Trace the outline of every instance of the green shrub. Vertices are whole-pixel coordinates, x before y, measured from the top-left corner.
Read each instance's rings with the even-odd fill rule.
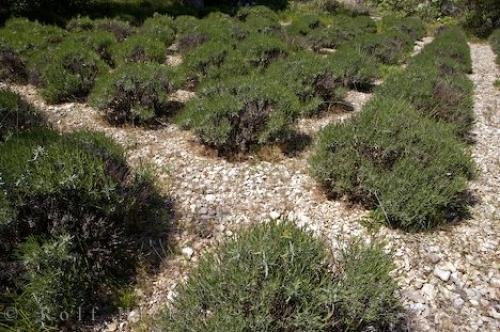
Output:
[[[54,103],[78,100],[86,97],[94,85],[97,76],[107,70],[107,66],[94,51],[83,48],[79,43],[73,41],[69,41],[63,43],[46,53],[40,54],[35,61],[35,69],[37,73],[42,96],[50,103]]]
[[[409,38],[406,34],[396,31],[390,31],[385,33],[371,34],[364,34],[357,37],[350,43],[350,45],[376,58],[380,62],[384,64],[393,65],[401,63],[413,49],[413,40]]]
[[[380,75],[379,65],[376,59],[372,56],[365,54],[360,50],[349,45],[345,45],[337,50],[334,54],[327,57],[330,69],[336,78],[345,86],[360,90],[364,90],[369,89]]]
[[[377,91],[378,94],[395,98],[400,98],[411,103],[415,109],[428,116],[454,124],[456,133],[461,137],[466,138],[472,127],[474,117],[473,114],[473,85],[469,79],[463,74],[445,75],[433,64],[423,64],[421,65],[408,67],[406,71],[388,78],[384,83]]]
[[[113,62],[118,65],[134,62],[142,63],[145,62],[151,62],[164,63],[166,56],[166,47],[160,40],[140,35],[136,35],[128,38],[124,41],[115,45],[111,50]]]
[[[324,26],[319,17],[319,16],[311,14],[305,14],[300,16],[293,20],[291,24],[287,27],[287,31],[290,35],[295,36],[303,36],[309,34],[313,30],[320,28]]]
[[[465,27],[476,35],[483,38],[487,37],[495,29],[500,28],[500,3],[495,0],[465,0]]]
[[[173,28],[174,24],[173,19],[169,16],[155,14],[154,16],[149,18],[145,21],[140,29],[140,32],[145,35],[158,39],[164,43],[167,46],[171,45],[175,39],[175,32]]]
[[[93,20],[87,16],[78,16],[78,17],[70,19],[66,25],[66,29],[71,32],[85,32],[92,31],[96,29],[97,23],[95,20]]]
[[[500,65],[500,29],[496,29],[491,35],[489,39],[489,42],[493,50],[497,56],[496,61],[496,63]]]
[[[390,225],[409,230],[417,230],[430,228],[446,221],[454,220],[463,216],[468,211],[464,195],[467,189],[467,179],[471,177],[473,170],[473,163],[464,146],[456,141],[452,126],[422,116],[407,103],[393,99],[379,97],[369,103],[352,123],[330,125],[321,134],[317,149],[310,161],[312,174],[326,189],[333,196],[345,195],[353,200],[362,202],[368,207],[377,207],[376,214],[382,218]]]
[[[15,330],[26,330],[26,321],[40,330],[43,324],[49,329],[59,326],[59,318],[40,317],[40,310],[50,310],[48,314],[56,313],[61,308],[72,315],[73,323],[77,323],[77,311],[80,304],[103,307],[110,305],[113,291],[118,285],[128,284],[132,279],[138,262],[150,263],[153,256],[149,257],[151,247],[147,244],[164,235],[168,215],[163,201],[153,188],[149,179],[139,174],[134,175],[127,166],[121,148],[101,134],[86,132],[77,132],[62,136],[48,129],[38,129],[17,135],[0,145],[0,157],[1,191],[7,192],[8,204],[14,215],[8,222],[0,224],[0,258],[3,270],[7,272],[0,275],[2,296],[10,289],[9,296],[19,312],[19,320],[12,323]]]
[[[232,48],[223,42],[219,41],[210,41],[205,43],[186,54],[182,66],[184,70],[191,79],[196,79],[209,76],[209,72],[215,68],[220,68],[226,59],[228,54],[232,52]]]
[[[120,42],[131,36],[135,33],[135,29],[127,22],[116,19],[111,19],[105,18],[101,19],[95,20],[95,29],[109,32],[114,34],[116,38]]]
[[[287,58],[278,60],[269,66],[266,73],[270,79],[280,83],[287,87],[298,97],[301,102],[301,113],[308,115],[316,114],[320,111],[327,109],[330,105],[340,101],[344,95],[344,91],[338,79],[329,68],[329,63],[327,59],[319,55],[305,51],[295,53]]]
[[[284,86],[261,76],[249,75],[249,76],[229,78],[219,82],[212,82],[198,91],[198,96],[187,103],[186,109],[178,120],[182,126],[194,129],[203,143],[215,148],[224,154],[240,151],[244,153],[249,151],[254,146],[282,141],[287,138],[298,112],[299,104],[298,98]]]
[[[472,62],[469,48],[465,34],[460,28],[454,27],[442,27],[437,33],[433,42],[426,46],[417,57],[414,57],[411,62],[427,61],[433,58],[437,65],[441,66],[444,72],[451,71],[459,71],[465,73],[472,73]],[[450,61],[454,62],[452,68],[450,68]]]
[[[177,16],[174,20],[174,28],[177,33],[182,34],[190,31],[193,27],[198,25],[200,20],[197,18],[193,16],[187,15],[179,15],[181,16]]]
[[[373,327],[379,330],[393,330],[401,320],[401,306],[395,297],[396,286],[388,274],[392,267],[390,260],[378,247],[356,247],[346,252],[344,261],[335,262],[336,267],[343,272],[336,275],[331,274],[329,263],[333,260],[325,244],[313,237],[311,233],[300,229],[289,222],[270,222],[253,226],[221,246],[216,253],[205,255],[180,291],[172,306],[166,309],[157,326],[160,331],[338,331],[354,330],[363,331]],[[363,294],[351,284],[357,281],[361,282],[361,287],[369,293]]]
[[[24,18],[14,18],[7,21],[4,28],[0,29],[0,44],[7,46],[14,51],[27,60],[39,52],[45,51],[49,48],[63,41],[67,32],[57,27],[48,25],[43,25],[35,21],[30,21]]]
[[[281,28],[278,15],[272,10],[267,7],[263,6],[246,6],[240,8],[235,16],[244,23],[245,27],[254,32],[268,33],[280,30]]]
[[[193,20],[189,18],[182,19],[191,25],[185,28],[182,24],[187,24],[181,21],[182,28],[179,34],[177,44],[180,51],[184,53],[202,44],[207,41],[220,42],[233,46],[247,35],[246,29],[237,21],[227,15],[219,13],[213,13],[200,20]]]
[[[18,83],[23,84],[28,81],[28,72],[25,61],[21,58],[20,54],[4,43],[0,39],[0,80],[9,83]]]
[[[403,18],[395,16],[384,16],[381,21],[380,26],[381,32],[397,31],[406,35],[413,41],[421,39],[425,36],[425,27],[423,22],[420,18],[416,17],[405,17]]]
[[[17,94],[5,89],[0,89],[0,142],[10,135],[33,127],[42,126],[44,123],[44,118],[37,110]]]
[[[333,23],[331,26],[320,29],[313,30],[308,37],[312,46],[314,49],[325,48],[335,48],[355,38],[355,37],[365,33],[374,33],[378,30],[375,23],[369,16],[357,16],[353,17],[342,15],[333,16]]]
[[[245,58],[247,62],[253,66],[258,66],[265,67],[278,58],[285,57],[290,51],[287,44],[282,39],[277,36],[257,33],[253,33],[237,45],[239,51]]]
[[[470,52],[464,36],[460,31],[448,29],[440,33],[433,42],[425,47],[420,54],[411,59],[406,71],[389,77],[378,90],[379,94],[396,98],[401,98],[409,102],[418,110],[429,116],[454,124],[457,135],[463,138],[467,138],[473,123],[473,85],[464,73],[470,71]]]
[[[69,40],[73,42],[81,45],[86,48],[90,49],[97,53],[107,64],[111,65],[113,64],[112,57],[112,48],[118,42],[113,34],[109,32],[96,30],[97,31],[87,31],[77,32],[70,34],[66,40]]]
[[[162,65],[151,63],[144,63],[142,64],[127,64],[120,67],[113,72],[99,79],[90,97],[90,103],[101,110],[105,111],[107,119],[114,124],[121,124],[128,122],[139,124],[149,124],[154,122],[158,118],[169,114],[173,105],[169,100],[169,93],[173,92],[174,88],[177,84],[176,77],[168,67]]]

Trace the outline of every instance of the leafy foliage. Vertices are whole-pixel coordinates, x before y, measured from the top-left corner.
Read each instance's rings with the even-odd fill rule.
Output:
[[[376,59],[372,56],[368,55],[360,50],[349,45],[345,45],[337,50],[334,54],[328,57],[328,61],[330,65],[330,69],[338,80],[345,86],[361,90],[369,89],[380,75],[379,70],[379,65]]]
[[[149,18],[145,21],[140,29],[140,32],[153,38],[159,39],[161,41],[167,46],[170,46],[175,39],[175,32],[173,28],[174,24],[173,19],[169,16],[155,14],[153,17]]]
[[[141,63],[148,62],[154,62],[161,63],[165,62],[166,50],[165,44],[156,39],[141,35],[135,35],[130,37],[129,37],[124,41],[113,46],[111,50],[113,62],[118,65],[135,62]]]
[[[49,103],[78,100],[86,97],[92,88],[98,75],[106,71],[107,66],[96,53],[88,49],[82,49],[81,45],[74,41],[67,41],[50,50],[49,52],[39,54],[35,61],[35,69],[37,73],[42,95]]]
[[[17,329],[27,330],[26,324],[39,330],[42,324],[49,328],[57,327],[59,320],[51,314],[58,313],[61,308],[70,313],[75,313],[80,302],[90,305],[110,305],[114,287],[130,282],[139,261],[151,262],[149,242],[164,235],[168,214],[163,207],[163,201],[153,188],[148,178],[139,174],[135,175],[128,169],[121,149],[103,135],[87,132],[78,132],[62,136],[48,129],[37,129],[14,136],[0,145],[0,157],[1,191],[7,193],[7,207],[11,210],[10,218],[0,223],[0,260],[5,272],[1,274],[1,294],[11,300],[20,313],[20,320],[12,322]],[[48,310],[49,317],[39,317],[40,310]]]
[[[196,269],[191,273],[186,285],[182,286],[172,308],[167,308],[158,325],[159,330],[178,331],[243,331],[248,329],[254,331],[343,331],[351,329],[361,331],[371,326],[392,331],[401,319],[401,307],[394,295],[396,288],[388,273],[392,268],[390,260],[378,247],[351,246],[346,251],[343,260],[334,263],[342,273],[338,275],[331,274],[329,264],[332,260],[324,243],[314,238],[311,233],[301,230],[289,222],[270,222],[256,225],[221,246],[216,253],[204,255]],[[353,286],[354,282],[360,282],[360,286],[369,292],[364,294]]]
[[[5,89],[0,89],[0,142],[9,136],[20,131],[44,125],[44,118],[37,110],[17,94]]]
[[[112,50],[113,46],[118,42],[115,37],[112,33],[104,31],[97,30],[93,31],[88,31],[74,32],[65,39],[81,45],[86,48],[92,50],[96,53],[109,65],[113,65],[112,56]]]
[[[162,65],[150,63],[144,63],[142,64],[126,64],[118,68],[113,72],[99,79],[91,95],[90,100],[91,104],[100,109],[105,111],[107,119],[112,123],[121,124],[128,122],[139,124],[148,124],[152,123],[160,117],[167,115],[171,110],[173,105],[169,100],[168,94],[172,92],[177,83],[175,75],[166,67]]]
[[[63,41],[66,35],[65,31],[57,27],[48,25],[44,25],[34,21],[30,21],[24,18],[12,18],[6,22],[4,28],[0,29],[0,44],[8,47],[26,60],[30,59],[32,57],[37,53],[45,51],[49,48]]]
[[[460,31],[449,29],[440,33],[433,42],[426,47],[422,52],[411,60],[406,71],[388,78],[384,84],[379,88],[379,94],[396,98],[401,98],[410,102],[418,110],[437,119],[454,124],[456,133],[463,138],[467,138],[473,123],[473,85],[464,73],[471,70],[470,52],[464,36]]]
[[[369,16],[357,16],[353,17],[344,15],[338,15],[333,17],[333,24],[328,27],[313,30],[308,36],[311,44],[314,49],[325,48],[334,48],[352,40],[357,36],[367,33],[375,33],[377,30],[375,22]]]
[[[274,142],[282,141],[288,137],[289,132],[298,112],[299,102],[296,96],[280,84],[256,75],[249,75],[243,80],[239,77],[229,78],[219,82],[211,82],[201,89],[199,89],[198,96],[187,103],[186,110],[179,118],[179,122],[185,127],[194,129],[204,143],[217,149],[224,154],[237,151],[247,152],[254,146]]]
[[[309,115],[315,114],[326,109],[331,105],[343,99],[344,91],[341,80],[330,70],[330,65],[328,59],[311,52],[304,51],[295,53],[287,58],[279,60],[270,65],[266,73],[269,78],[284,85],[298,97],[301,102],[301,113]]]
[[[452,220],[464,215],[467,209],[464,194],[467,188],[467,180],[473,172],[472,160],[465,151],[465,147],[456,141],[452,127],[422,116],[407,103],[393,99],[379,97],[368,104],[359,117],[349,124],[330,125],[322,132],[317,150],[311,160],[311,169],[313,174],[333,196],[345,195],[370,207],[377,207],[377,213],[390,225],[412,230],[428,228],[448,220]]]

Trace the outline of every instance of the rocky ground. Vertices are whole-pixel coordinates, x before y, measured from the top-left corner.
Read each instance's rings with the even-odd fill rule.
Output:
[[[83,104],[73,103],[54,106],[46,105],[31,86],[10,86],[45,112],[53,125],[64,132],[81,128],[102,131],[126,147],[129,162],[135,166],[147,165],[153,168],[159,188],[174,199],[176,214],[172,253],[167,257],[159,273],[142,281],[138,288],[139,307],[105,326],[108,331],[135,328],[149,330],[143,325],[167,302],[175,297],[175,286],[184,280],[188,271],[204,251],[213,247],[220,240],[232,235],[243,225],[271,218],[289,218],[328,239],[333,247],[342,245],[343,241],[354,236],[383,239],[394,256],[396,267],[394,274],[401,286],[401,298],[409,312],[411,328],[420,331],[496,331],[500,329],[500,254],[499,250],[500,218],[499,190],[500,186],[500,115],[497,111],[500,100],[499,90],[493,87],[493,82],[499,75],[491,48],[482,44],[471,44],[474,72],[470,77],[475,84],[475,108],[477,120],[474,131],[477,142],[472,148],[479,170],[477,179],[471,183],[471,190],[479,202],[472,208],[472,219],[427,233],[411,234],[382,227],[376,229],[366,228],[361,221],[369,212],[341,201],[328,200],[308,174],[307,163],[310,147],[290,158],[271,149],[262,155],[258,154],[242,161],[231,162],[218,157],[212,152],[202,147],[191,133],[171,125],[155,130],[128,127],[118,128],[108,125],[95,110]],[[344,121],[358,111],[371,95],[351,92],[347,99],[353,104],[353,111],[348,113],[332,113],[322,118],[302,120],[298,126],[303,133],[313,136],[317,130],[332,121]],[[144,318],[137,324],[140,315]]]

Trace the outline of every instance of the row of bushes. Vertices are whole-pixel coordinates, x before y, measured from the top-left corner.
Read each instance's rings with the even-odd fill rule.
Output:
[[[472,87],[464,72],[470,71],[470,54],[463,33],[454,27],[440,31],[433,42],[411,61],[406,71],[391,77],[376,91],[375,96],[363,109],[362,113],[352,123],[330,125],[322,133],[315,153],[310,161],[312,174],[332,196],[346,196],[371,208],[375,208],[375,216],[394,226],[409,230],[419,230],[433,227],[446,221],[456,220],[467,214],[467,180],[473,176],[473,162],[462,139],[468,134],[472,120],[471,97]]]
[[[0,116],[2,120],[0,150],[0,302],[16,309],[17,319],[8,321],[0,328],[14,331],[49,330],[65,324],[79,324],[79,310],[85,311],[96,306],[107,311],[121,305],[120,296],[133,280],[138,265],[149,266],[156,261],[152,246],[165,236],[170,213],[163,199],[157,192],[146,172],[135,173],[127,166],[122,149],[104,135],[83,131],[62,135],[47,127],[39,113],[14,93],[0,89]]]
[[[160,331],[368,331],[401,331],[406,329],[403,309],[396,296],[397,286],[388,273],[393,269],[391,261],[378,244],[365,245],[358,241],[354,241],[334,259],[324,242],[314,238],[311,233],[298,228],[291,223],[274,221],[254,226],[241,232],[238,236],[219,247],[215,253],[205,255],[191,274],[171,306],[167,306],[156,327]]]
[[[367,16],[333,16],[333,26],[325,26],[316,15],[300,16],[288,27],[282,28],[276,13],[265,7],[244,7],[233,17],[215,12],[202,19],[189,16],[179,16],[175,20],[167,16],[156,15],[146,20],[141,27],[133,27],[122,21],[105,19],[93,20],[83,17],[72,19],[64,30],[21,19],[10,20],[4,29],[6,37],[0,39],[5,51],[0,54],[0,62],[6,65],[1,78],[23,83],[28,80],[40,86],[42,95],[49,102],[84,100],[90,94],[89,103],[104,111],[110,123],[154,124],[162,122],[160,118],[173,115],[179,105],[169,98],[169,94],[180,87],[199,90],[198,97],[188,105],[178,123],[197,132],[202,141],[224,153],[235,151],[248,152],[252,146],[286,140],[297,117],[301,115],[313,115],[341,103],[346,89],[370,89],[379,75],[379,63],[397,63],[410,51],[414,41],[423,35],[422,23],[414,18],[384,19],[381,33],[377,35],[375,22]],[[294,41],[295,36],[301,39],[319,27],[335,31],[337,52],[326,56],[304,49]],[[163,64],[167,47],[174,39],[185,60],[179,68],[171,68]],[[272,97],[264,89],[252,87],[235,90],[235,77],[244,82],[249,77],[258,84],[279,92],[280,96]],[[265,103],[250,113],[263,120],[262,128],[252,125],[247,118],[251,103]],[[225,108],[227,104],[213,100],[216,89],[221,98],[228,101],[227,96],[239,102],[232,104],[232,111]],[[280,104],[273,101],[285,96],[294,107],[282,111]],[[33,39],[28,32],[30,28],[45,39]],[[262,134],[262,129],[274,127],[272,133]],[[13,72],[21,73],[19,79],[8,74]],[[268,123],[274,117],[282,120]],[[251,101],[243,95],[252,94]]]
[[[366,90],[371,88],[375,80],[380,77],[379,63],[396,63],[413,48],[414,41],[422,37],[424,32],[422,21],[413,18],[385,19],[382,34],[375,34],[376,24],[368,17],[334,16],[332,27],[325,26],[317,15],[300,16],[280,34],[275,13],[262,7],[254,7],[240,12],[237,17],[245,24],[255,24],[257,28],[251,30],[235,29],[235,22],[224,16],[212,15],[206,19],[212,22],[219,20],[224,28],[206,34],[202,39],[198,33],[206,31],[204,20],[198,20],[193,32],[186,32],[181,45],[181,52],[187,52],[181,69],[185,77],[197,87],[197,97],[188,102],[186,109],[178,118],[178,123],[197,132],[203,142],[225,154],[237,151],[248,152],[253,147],[268,143],[283,143],[290,137],[294,122],[301,115],[311,116],[328,109],[333,105],[342,104],[346,89]],[[302,48],[307,47],[306,38],[319,29],[335,30],[339,39],[333,46],[339,46],[334,54],[323,55]],[[393,47],[386,47],[384,40],[395,34]],[[362,35],[355,38],[353,30]],[[277,101],[286,98],[288,103]],[[230,32],[220,33],[222,29]]]

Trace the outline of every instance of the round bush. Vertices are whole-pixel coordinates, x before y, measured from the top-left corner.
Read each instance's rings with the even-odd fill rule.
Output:
[[[389,276],[392,264],[377,246],[368,247],[353,243],[345,252],[342,259],[335,264],[342,274],[332,275],[329,264],[333,260],[325,244],[313,237],[311,233],[300,229],[289,222],[270,222],[253,226],[219,247],[216,253],[205,255],[180,290],[171,307],[167,307],[156,328],[161,331],[335,331],[396,330],[401,322],[401,306],[395,297],[395,284]]]
[[[0,142],[12,134],[28,129],[44,125],[44,118],[38,110],[37,110],[17,94],[5,89],[0,89]]]
[[[151,62],[164,63],[166,56],[166,47],[160,40],[140,35],[136,35],[128,38],[124,41],[113,46],[111,51],[113,62],[117,65],[134,62]]]
[[[106,31],[114,34],[117,40],[121,42],[127,38],[135,33],[135,30],[128,22],[115,19],[110,19],[107,18],[95,20],[95,29],[100,30]]]
[[[154,16],[149,18],[145,20],[140,30],[142,34],[158,39],[168,46],[171,45],[175,38],[175,32],[173,28],[174,23],[173,19],[169,16],[155,14]]]
[[[0,190],[7,193],[7,205],[11,210],[10,219],[0,221],[0,260],[5,272],[0,275],[2,297],[7,289],[13,297],[12,301],[19,313],[19,321],[11,322],[18,331],[30,328],[56,328],[60,323],[59,314],[64,311],[70,313],[73,324],[77,322],[78,305],[106,307],[112,304],[115,292],[132,281],[138,262],[152,263],[150,242],[164,236],[168,215],[163,199],[157,194],[148,178],[141,175],[134,175],[127,166],[121,148],[101,134],[79,132],[62,136],[48,129],[40,129],[22,133],[0,144],[0,172],[2,180]],[[40,310],[47,314],[40,318]]]
[[[460,218],[467,212],[467,205],[464,195],[467,189],[467,180],[472,176],[473,163],[464,146],[455,139],[453,127],[422,116],[407,103],[388,98],[376,98],[367,105],[358,118],[348,124],[329,125],[321,134],[316,151],[310,161],[312,174],[322,184],[329,194],[336,196],[345,195],[355,201],[360,201],[368,207],[376,207],[378,215],[390,225],[409,230],[420,230],[432,227],[444,222]]]
[[[413,40],[407,35],[401,32],[392,30],[387,32],[374,34],[370,33],[361,35],[355,38],[351,43],[352,46],[371,56],[375,57],[380,63],[391,65],[395,65],[401,63],[405,58],[413,49]]]
[[[236,46],[238,50],[244,56],[247,62],[253,66],[258,66],[265,67],[274,61],[282,57],[286,57],[289,52],[289,47],[282,39],[277,36],[257,33],[253,33]]]
[[[304,36],[308,34],[313,30],[320,28],[324,26],[320,19],[317,15],[309,14],[306,15],[302,15],[293,20],[291,24],[287,27],[286,32],[293,36]]]
[[[359,90],[366,90],[370,89],[374,82],[380,75],[379,64],[376,58],[367,54],[356,48],[349,45],[345,45],[337,50],[334,54],[328,56],[327,60],[329,64],[329,68],[337,79],[344,86]]]
[[[30,21],[24,18],[12,18],[7,21],[4,28],[0,29],[0,44],[7,46],[17,53],[27,61],[40,52],[45,52],[47,49],[56,45],[63,41],[66,35],[66,31],[55,26],[41,24],[35,21]]]
[[[286,88],[280,84],[258,76],[246,76],[227,79],[220,82],[214,82],[199,90],[198,97],[191,100],[187,103],[185,112],[180,117],[179,121],[183,126],[194,129],[204,143],[217,149],[223,153],[231,153],[236,151],[247,152],[254,146],[269,143],[280,142],[286,139],[290,133],[291,127],[298,114],[299,104],[298,98]]]
[[[308,115],[312,115],[326,109],[332,104],[341,101],[345,92],[340,81],[334,75],[329,69],[329,64],[327,59],[314,53],[306,51],[302,51],[294,54],[285,59],[281,59],[271,64],[267,69],[266,74],[272,80],[279,82],[290,89],[301,101],[301,113]]]
[[[331,26],[312,30],[308,35],[309,42],[314,49],[325,48],[332,48],[337,47],[349,41],[362,34],[369,33],[374,33],[378,31],[375,23],[369,16],[357,16],[353,17],[342,15],[333,16],[333,22]]]
[[[168,115],[172,109],[173,104],[169,99],[169,93],[173,92],[177,83],[175,75],[165,66],[151,63],[146,63],[142,64],[127,64],[120,67],[108,75],[101,77],[98,82],[90,97],[90,103],[101,110],[105,111],[107,119],[114,124],[122,124],[127,122],[139,124],[143,124],[152,123],[160,117]]]
[[[41,94],[48,102],[53,103],[68,101],[80,100],[86,97],[94,85],[97,76],[107,70],[107,66],[94,51],[80,47],[82,45],[73,41],[69,41],[63,43],[46,53],[40,54],[35,61],[35,68],[41,88]]]
[[[240,8],[237,13],[236,17],[240,20],[244,22],[246,28],[254,32],[268,33],[280,30],[281,28],[278,15],[273,11],[267,7],[263,6],[246,6]]]
[[[66,39],[73,42],[78,43],[87,48],[92,50],[98,54],[107,64],[112,65],[112,47],[118,42],[113,34],[109,32],[96,30],[97,31],[89,31],[73,33]]]

